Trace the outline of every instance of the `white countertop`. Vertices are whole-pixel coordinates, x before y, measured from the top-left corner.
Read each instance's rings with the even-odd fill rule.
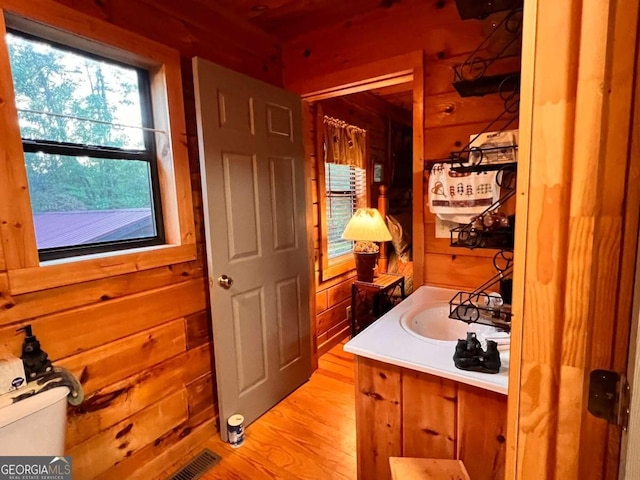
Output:
[[[344,350],[356,355],[445,378],[506,395],[508,388],[508,372],[509,356],[508,352],[500,352],[502,366],[498,374],[491,374],[460,370],[454,366],[453,357],[456,342],[438,342],[420,338],[408,332],[401,326],[400,319],[403,313],[425,308],[434,303],[448,302],[458,291],[454,290],[426,286],[422,286],[411,295],[344,345]]]

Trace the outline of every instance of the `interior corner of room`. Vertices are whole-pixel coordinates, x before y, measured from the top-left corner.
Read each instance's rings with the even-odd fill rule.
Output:
[[[273,0],[141,0],[94,2],[63,0],[0,0],[0,333],[0,453],[46,455],[70,458],[76,479],[166,479],[202,469],[204,478],[334,478],[339,479],[470,478],[474,480],[633,479],[640,475],[638,448],[638,268],[640,150],[639,9],[637,0],[433,0],[283,1]],[[355,225],[362,214],[371,224]]]

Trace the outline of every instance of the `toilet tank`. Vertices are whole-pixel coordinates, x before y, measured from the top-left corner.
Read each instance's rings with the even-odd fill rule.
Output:
[[[0,406],[0,451],[3,456],[62,456],[64,451],[66,420],[67,396],[70,390],[66,387],[57,387],[29,397],[16,403]]]

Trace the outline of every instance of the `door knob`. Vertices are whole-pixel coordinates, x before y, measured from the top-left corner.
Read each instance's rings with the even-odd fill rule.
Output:
[[[234,280],[226,275],[221,275],[217,280],[219,285],[223,288],[225,289],[229,289],[232,285]]]

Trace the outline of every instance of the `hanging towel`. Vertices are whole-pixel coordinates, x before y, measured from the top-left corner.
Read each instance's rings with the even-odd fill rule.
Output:
[[[500,189],[496,182],[497,171],[481,172],[471,172],[459,173],[452,170],[452,164],[435,164],[432,168],[429,180],[428,200],[430,211],[443,220],[459,223],[470,223],[474,217],[480,214],[500,198]]]

